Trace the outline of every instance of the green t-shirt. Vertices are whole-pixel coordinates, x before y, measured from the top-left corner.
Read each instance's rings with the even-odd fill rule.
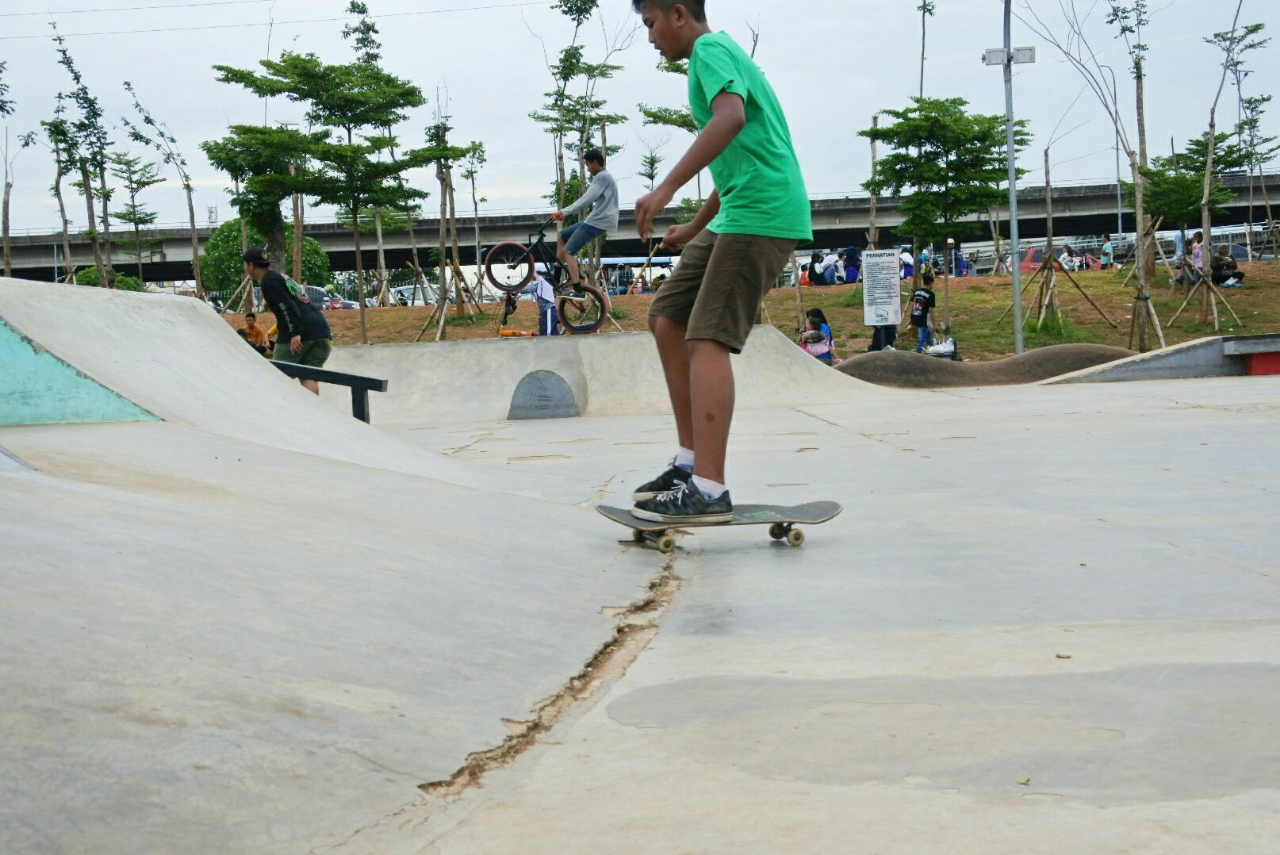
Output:
[[[771,86],[751,57],[725,32],[704,35],[696,41],[689,66],[689,90],[692,115],[700,128],[705,128],[713,116],[711,102],[724,91],[741,96],[745,105],[746,125],[731,144],[709,167],[721,200],[721,211],[708,227],[716,233],[756,235],[804,241],[812,241],[811,207],[784,113]]]

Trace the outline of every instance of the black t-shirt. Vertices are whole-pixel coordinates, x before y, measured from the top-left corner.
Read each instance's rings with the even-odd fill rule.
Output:
[[[936,308],[936,296],[933,291],[922,288],[913,292],[910,317],[912,325],[918,327],[928,326],[928,314],[929,310]]]
[[[293,294],[284,276],[278,271],[268,270],[261,283],[262,297],[277,319],[277,342],[288,342],[295,336],[300,336],[304,342],[331,338],[330,328],[320,309],[309,302],[304,290],[300,295]]]

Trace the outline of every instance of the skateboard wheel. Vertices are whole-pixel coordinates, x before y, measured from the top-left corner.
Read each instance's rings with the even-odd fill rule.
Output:
[[[800,547],[805,541],[805,535],[802,529],[794,528],[786,534],[786,539],[789,544],[794,547]]]
[[[633,532],[633,541],[638,544],[641,544],[645,542],[645,534],[642,530],[634,529]]]
[[[787,526],[782,523],[774,523],[770,526],[769,535],[773,540],[782,540],[787,537],[788,531]]]
[[[676,545],[675,538],[671,535],[664,535],[657,540],[657,549],[663,554],[669,554],[675,551]]]

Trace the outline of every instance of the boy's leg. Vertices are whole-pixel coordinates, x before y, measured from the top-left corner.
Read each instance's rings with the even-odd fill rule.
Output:
[[[686,340],[687,327],[671,318],[650,314],[649,327],[655,338],[666,381],[676,423],[679,444],[681,448],[697,450],[691,414],[691,364],[689,344]]]
[[[716,483],[725,483],[725,463],[728,441],[736,400],[736,393],[729,348],[719,341],[703,339],[688,341],[690,372],[690,409],[694,444],[697,454],[693,475]]]
[[[928,326],[917,327],[917,345],[915,349],[915,353],[923,353],[926,337],[928,334]]]
[[[576,257],[569,253],[566,246],[566,234],[571,234],[574,227],[571,226],[568,230],[562,231],[557,240],[557,258],[565,265],[569,272],[571,285],[576,285],[580,283],[580,272]]]

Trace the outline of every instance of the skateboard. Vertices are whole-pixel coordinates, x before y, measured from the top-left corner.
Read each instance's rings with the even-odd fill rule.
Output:
[[[721,527],[752,525],[769,525],[769,537],[797,547],[805,543],[805,533],[798,525],[815,525],[827,522],[840,514],[843,510],[840,504],[830,501],[819,501],[796,506],[788,506],[760,504],[735,506],[733,521],[725,523],[674,522],[656,522],[635,517],[631,510],[597,505],[597,511],[610,520],[631,528],[635,543],[650,545],[663,554],[671,554],[677,544],[671,531],[684,528]]]

